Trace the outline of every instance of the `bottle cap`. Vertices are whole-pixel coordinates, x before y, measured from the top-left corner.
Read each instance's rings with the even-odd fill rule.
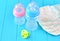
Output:
[[[34,18],[39,15],[39,6],[34,2],[32,2],[27,6],[26,11],[26,15],[32,18]]]
[[[16,17],[21,17],[25,16],[25,9],[22,4],[17,4],[13,10],[13,15]]]

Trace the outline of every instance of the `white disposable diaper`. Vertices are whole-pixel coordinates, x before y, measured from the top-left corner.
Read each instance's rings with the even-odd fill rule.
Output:
[[[60,13],[59,8],[60,10],[60,5],[56,5],[52,6],[45,6],[40,8],[40,14],[37,18],[38,23],[39,23],[44,30],[53,35],[60,35]]]

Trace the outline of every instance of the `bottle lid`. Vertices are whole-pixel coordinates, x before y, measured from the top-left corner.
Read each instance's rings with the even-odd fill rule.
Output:
[[[13,10],[13,15],[16,17],[21,17],[25,16],[25,9],[22,4],[19,4],[15,5],[15,6]]]
[[[33,18],[34,18],[39,15],[39,7],[35,2],[31,2],[30,5],[29,3],[26,9],[26,16]]]

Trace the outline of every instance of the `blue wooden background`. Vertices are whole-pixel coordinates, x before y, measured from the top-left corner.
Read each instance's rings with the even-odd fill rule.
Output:
[[[13,10],[13,9],[16,3],[17,5],[18,1],[24,5],[25,7],[25,9],[28,4],[28,2],[29,4],[31,0],[0,0],[0,41],[60,41],[60,36],[54,36],[49,34],[42,29],[40,25],[37,30],[33,32],[30,31],[31,34],[29,38],[27,39],[25,39],[21,38],[21,37],[20,33],[22,29],[25,29],[25,25],[24,25],[21,27],[17,28],[17,26],[14,21]],[[60,4],[60,0],[33,0],[41,7],[48,5]]]

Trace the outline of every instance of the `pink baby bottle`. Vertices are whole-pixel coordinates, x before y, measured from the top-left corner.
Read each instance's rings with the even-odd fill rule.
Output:
[[[14,19],[16,24],[21,25],[23,25],[25,22],[25,9],[23,5],[21,4],[16,4],[13,10],[13,15],[16,17]]]

